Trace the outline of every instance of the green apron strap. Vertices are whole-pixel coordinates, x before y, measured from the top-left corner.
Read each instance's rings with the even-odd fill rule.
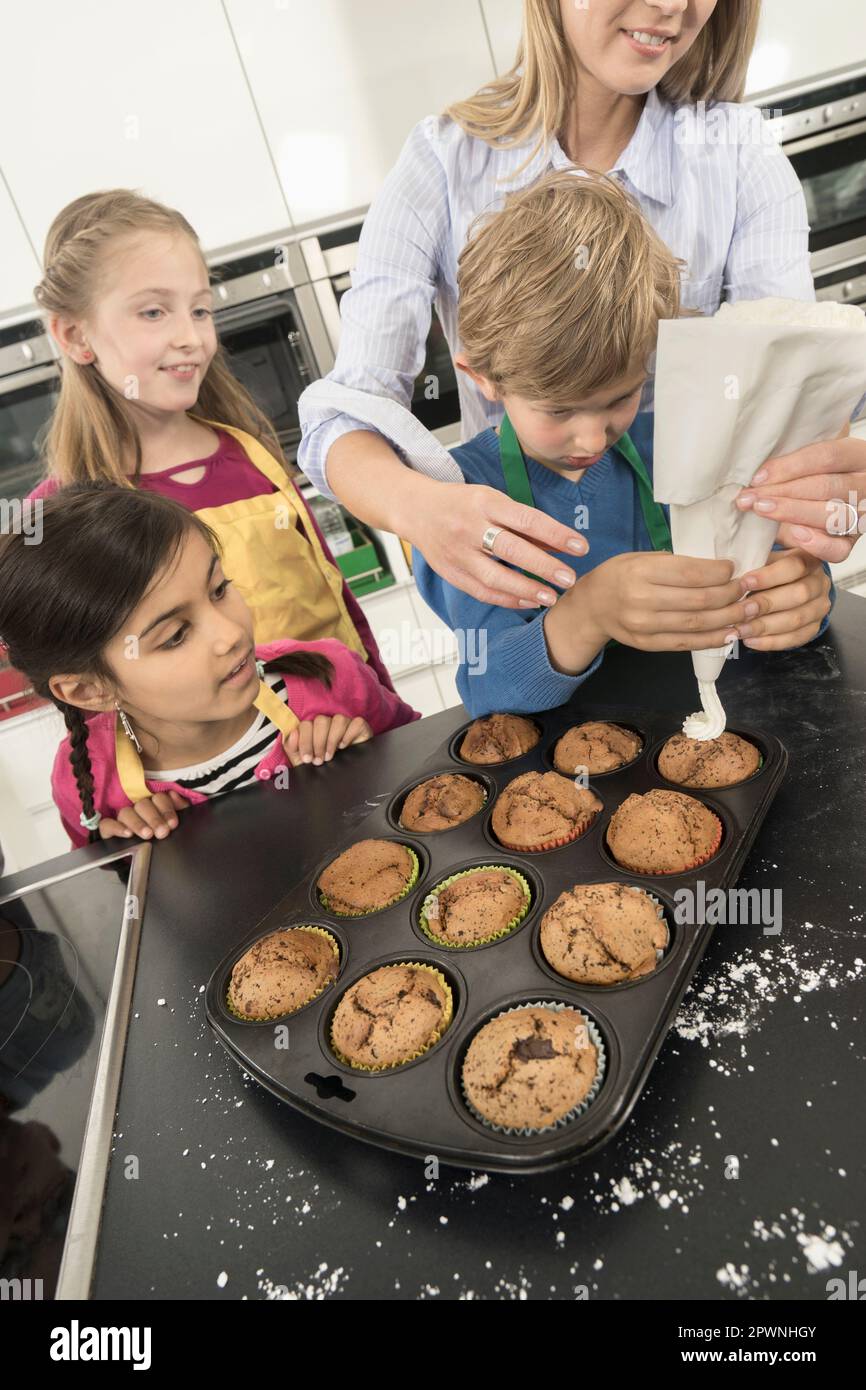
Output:
[[[503,417],[500,427],[499,441],[500,447],[500,459],[508,496],[531,507],[535,506],[534,499],[522,450],[507,413]]]
[[[633,470],[637,482],[639,499],[646,526],[654,549],[658,551],[672,551],[672,539],[668,523],[661,505],[654,500],[652,486],[646,468],[630,436],[626,432],[613,447],[623,457]]]

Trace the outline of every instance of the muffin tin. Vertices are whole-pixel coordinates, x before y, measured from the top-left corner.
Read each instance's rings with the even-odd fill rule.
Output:
[[[740,725],[731,730],[759,747],[764,763],[750,779],[731,788],[679,789],[704,802],[723,822],[723,840],[712,860],[683,875],[640,875],[619,868],[605,847],[606,828],[614,811],[629,794],[674,786],[660,775],[655,762],[663,742],[680,727],[670,714],[642,715],[578,701],[533,717],[542,734],[538,745],[515,760],[481,767],[463,762],[458,751],[469,720],[422,765],[410,770],[387,804],[375,809],[345,838],[333,843],[314,870],[298,883],[216,967],[206,990],[207,1018],[220,1042],[242,1067],[281,1099],[320,1122],[349,1135],[403,1154],[468,1168],[533,1173],[567,1165],[610,1139],[630,1114],[714,927],[675,923],[675,892],[703,881],[707,890],[733,887],[787,767],[787,752],[778,738]],[[507,1008],[543,1001],[574,1005],[596,1024],[605,1043],[606,1069],[602,1087],[585,1112],[563,1127],[531,1137],[492,1131],[470,1113],[461,1095],[460,1070],[469,1041],[486,1021]],[[604,807],[581,838],[565,846],[540,853],[520,854],[500,848],[489,826],[496,795],[519,773],[552,770],[552,746],[566,729],[587,719],[611,720],[637,730],[643,739],[642,753],[626,767],[588,779]],[[557,975],[543,958],[539,943],[540,919],[559,894],[576,883],[620,882],[644,888],[662,904],[671,939],[654,973],[614,987],[574,984]],[[415,962],[432,963],[448,980],[455,1000],[452,1023],[437,1043],[416,1060],[391,1070],[368,1074],[338,1061],[329,1044],[330,1017],[347,987],[382,964]],[[267,1022],[244,1022],[230,1013],[224,1000],[233,963],[260,937],[279,928],[306,924],[325,927],[339,942],[341,958],[336,982],[294,1014]],[[500,864],[516,868],[530,883],[532,903],[523,921],[503,939],[470,949],[435,946],[417,925],[420,906],[432,886],[463,868]],[[411,892],[393,906],[357,917],[341,917],[322,908],[315,886],[320,871],[354,841],[390,837],[411,846],[419,858],[419,879]],[[398,810],[408,791],[420,781],[441,772],[461,772],[484,783],[489,800],[474,817],[453,829],[423,834],[401,831]]]

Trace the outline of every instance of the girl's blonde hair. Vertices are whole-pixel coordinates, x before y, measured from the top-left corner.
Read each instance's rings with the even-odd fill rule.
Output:
[[[564,129],[575,96],[576,74],[561,20],[560,0],[524,0],[522,36],[513,68],[469,98],[450,105],[445,113],[469,134],[491,144],[512,147],[538,136],[535,152]],[[698,101],[740,101],[743,95],[747,69],[758,26],[761,0],[721,0],[686,54],[672,66],[659,83],[659,94],[672,103],[694,103]]]
[[[53,220],[45,242],[43,278],[35,288],[35,297],[46,318],[54,314],[74,319],[85,318],[96,301],[108,254],[116,250],[117,241],[146,233],[186,235],[201,254],[198,236],[182,213],[130,190],[116,189],[84,195],[67,205]],[[94,365],[81,365],[64,356],[60,395],[43,443],[50,474],[63,484],[105,480],[134,487],[143,457],[138,431],[122,394],[108,384]],[[195,412],[208,419],[246,431],[260,441],[285,467],[285,460],[273,426],[231,370],[219,345],[202,382]],[[134,472],[129,476],[123,464],[132,459]]]
[[[655,345],[659,320],[678,316],[681,260],[671,254],[618,183],[608,176],[564,170],[547,174],[527,188],[509,196],[502,211],[476,221],[458,261],[458,331],[463,350],[471,368],[492,382],[501,396],[509,393],[559,406],[570,406],[645,369]]]

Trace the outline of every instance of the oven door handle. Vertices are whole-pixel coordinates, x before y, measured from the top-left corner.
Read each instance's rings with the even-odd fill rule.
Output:
[[[59,367],[55,364],[47,365],[13,373],[8,376],[0,378],[0,396],[54,379],[59,386],[61,378]]]
[[[262,322],[270,321],[287,313],[297,322],[298,315],[293,292],[251,301],[240,305],[218,309],[215,314],[215,322],[219,332],[250,326]]]
[[[782,145],[783,152],[790,158],[826,144],[838,143],[846,139],[861,135],[866,131],[866,119],[849,125],[827,130],[821,133]]]

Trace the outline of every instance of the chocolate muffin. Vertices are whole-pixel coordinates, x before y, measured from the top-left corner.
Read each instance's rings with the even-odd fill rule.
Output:
[[[296,1011],[322,991],[336,976],[339,964],[339,951],[335,938],[320,929],[299,927],[279,930],[256,941],[234,965],[227,993],[227,1002],[230,1010],[241,1018],[259,1020],[273,1019]]]
[[[513,779],[499,795],[491,820],[492,829],[500,843],[513,850],[538,851],[565,844],[583,832],[603,805],[590,789],[576,787],[571,780],[554,772],[528,772]]]
[[[642,741],[637,734],[616,724],[603,721],[587,721],[571,728],[559,739],[555,747],[553,759],[555,768],[563,774],[574,775],[578,769],[586,768],[590,775],[612,771],[633,760],[641,751]]]
[[[477,764],[494,764],[514,759],[526,753],[538,743],[540,736],[537,726],[530,720],[517,715],[496,713],[475,720],[465,734],[459,749],[459,756],[469,762]]]
[[[716,738],[705,740],[691,739],[681,732],[674,734],[663,746],[658,757],[658,771],[668,780],[681,785],[698,788],[731,786],[753,776],[760,764],[760,753],[755,745],[727,731]]]
[[[615,860],[624,867],[640,873],[655,874],[684,872],[703,863],[715,853],[721,840],[722,826],[717,817],[699,801],[684,794],[661,789],[653,789],[646,794],[631,794],[614,813],[607,830],[607,845]]]
[[[431,967],[418,964],[399,964],[382,967],[363,977],[347,990],[337,1007],[331,1025],[331,1043],[340,1059],[358,1068],[377,1070],[399,1066],[433,1045],[450,1022],[452,1011],[451,991],[441,974]]]
[[[441,774],[426,780],[411,790],[404,802],[400,817],[400,825],[411,831],[428,832],[447,830],[468,820],[483,807],[486,797],[483,785],[471,778],[457,774]]]
[[[453,876],[426,898],[421,909],[421,927],[435,941],[454,946],[473,946],[495,939],[514,929],[526,915],[531,900],[527,881],[514,870],[494,867],[482,867]]]
[[[604,883],[574,886],[560,895],[541,920],[540,943],[545,959],[557,973],[578,983],[592,985],[616,985],[652,972],[658,963],[658,954],[668,944],[668,933],[660,905],[643,890],[623,884]]]
[[[391,840],[365,839],[354,844],[329,864],[319,877],[317,885],[323,905],[338,915],[359,915],[381,909],[397,901],[407,893],[418,878],[418,857],[407,847]]]
[[[484,1025],[471,1041],[462,1066],[462,1090],[471,1109],[489,1125],[506,1129],[545,1130],[577,1112],[590,1095],[599,1076],[599,1054],[587,1033],[587,1019],[575,1009],[534,1005],[505,1012]]]

